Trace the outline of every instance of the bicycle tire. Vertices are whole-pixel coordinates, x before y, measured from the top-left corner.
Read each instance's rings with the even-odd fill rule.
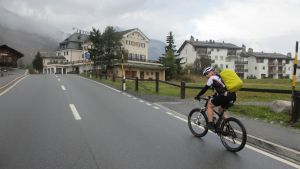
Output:
[[[189,113],[188,118],[188,125],[191,132],[194,136],[198,137],[202,137],[206,135],[208,131],[209,130],[205,127],[203,127],[207,124],[208,120],[206,113],[202,111],[199,110],[201,109],[194,109]],[[193,115],[197,114],[195,113],[201,113],[198,115],[200,115],[204,118],[202,123],[199,122],[201,121],[197,121],[197,125],[195,120],[196,119],[192,119]],[[196,129],[195,131],[196,127],[198,129],[196,132]],[[199,133],[198,130],[201,131]],[[195,127],[195,129],[194,129],[193,126]],[[194,124],[191,123],[195,122],[194,123]],[[201,124],[202,126],[199,125]],[[198,118],[197,120],[199,120]]]
[[[243,149],[246,143],[247,139],[247,135],[246,130],[242,122],[235,118],[231,117],[224,120],[221,126],[220,138],[222,143],[227,150],[233,152],[237,152]],[[241,143],[236,147],[234,147],[227,143],[231,138],[234,144],[236,144],[236,141]],[[240,128],[239,131],[233,129],[231,124],[230,123],[234,124],[235,123]],[[236,140],[232,137],[235,137],[240,134],[241,138]],[[229,138],[225,138],[228,136],[229,134]],[[231,131],[226,131],[229,130]]]

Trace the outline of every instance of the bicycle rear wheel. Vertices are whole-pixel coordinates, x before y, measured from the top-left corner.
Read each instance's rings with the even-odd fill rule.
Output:
[[[247,137],[246,130],[242,123],[237,119],[232,117],[225,119],[221,126],[220,138],[222,143],[226,149],[232,152],[237,152],[243,149],[246,143]]]
[[[194,109],[189,113],[188,120],[188,125],[191,132],[194,136],[198,137],[202,137],[206,135],[208,131],[209,130],[205,127],[206,125],[208,120],[206,115],[205,112],[201,111],[199,110],[201,109]]]

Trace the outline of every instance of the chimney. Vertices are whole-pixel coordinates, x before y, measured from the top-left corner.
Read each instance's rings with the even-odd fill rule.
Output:
[[[192,35],[190,38],[191,43],[192,42],[194,42],[194,37]]]
[[[246,47],[243,43],[242,45],[242,52],[245,53],[246,51]],[[224,41],[223,40],[223,42],[224,42]]]
[[[287,55],[288,58],[291,58],[291,52],[288,52]]]
[[[213,42],[214,43],[215,43],[214,39]]]
[[[198,42],[198,39],[196,39],[196,42]]]
[[[249,48],[248,51],[248,53],[253,53],[253,49],[251,48]]]
[[[209,43],[212,43],[212,40],[210,38]]]

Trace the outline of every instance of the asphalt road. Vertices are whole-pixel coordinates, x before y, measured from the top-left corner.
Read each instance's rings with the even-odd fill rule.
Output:
[[[271,169],[294,168],[292,166],[247,148],[238,153],[232,153],[225,150],[218,137],[210,133],[202,139],[193,137],[188,128],[187,123],[166,113],[166,110],[136,98],[94,82],[87,80],[75,75],[30,75],[20,82],[11,90],[0,96],[0,168],[7,169],[21,168],[26,169],[64,169],[68,168],[89,169],[97,168],[106,169],[196,169],[204,168],[225,169]]]

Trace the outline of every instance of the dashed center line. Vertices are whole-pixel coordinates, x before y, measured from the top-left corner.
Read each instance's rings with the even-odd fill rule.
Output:
[[[159,110],[160,108],[156,106],[155,106],[152,108]]]
[[[174,115],[172,113],[168,112],[166,112],[166,114],[170,115]]]
[[[137,100],[137,98],[135,97],[132,98],[135,100]]]
[[[61,87],[64,92],[66,89],[62,84]]]
[[[71,110],[76,121],[77,120],[81,120],[81,117],[76,108],[74,104],[69,104]]]
[[[138,100],[142,103],[145,101],[142,100]]]
[[[151,106],[153,104],[147,103],[146,104],[146,105]]]

